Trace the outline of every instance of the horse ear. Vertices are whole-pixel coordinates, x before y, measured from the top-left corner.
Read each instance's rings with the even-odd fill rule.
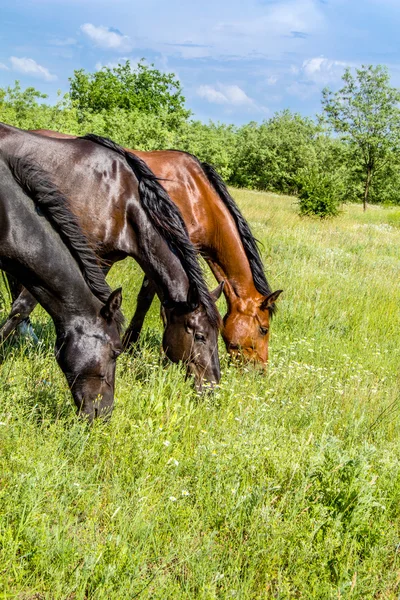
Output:
[[[187,304],[190,310],[193,311],[199,306],[199,294],[197,288],[192,283],[189,287],[189,289],[187,299]]]
[[[211,292],[210,293],[214,300],[215,301],[217,301],[220,297],[223,290],[224,289],[225,281],[223,281]]]
[[[283,291],[284,290],[277,290],[264,298],[260,305],[260,309],[264,311],[272,306]]]
[[[100,313],[106,321],[111,321],[114,317],[116,313],[120,308],[122,303],[122,288],[118,288],[111,293],[107,301],[100,311]]]
[[[237,298],[237,295],[232,285],[227,278],[225,281],[224,279],[224,289],[226,296],[227,294],[228,299],[235,300],[233,299]]]
[[[236,293],[232,285],[229,280],[230,279],[225,279],[224,282],[224,291],[228,306],[229,310],[231,309],[231,308],[236,302],[238,298]]]

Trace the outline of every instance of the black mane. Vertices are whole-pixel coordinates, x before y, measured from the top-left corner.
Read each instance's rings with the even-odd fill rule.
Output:
[[[213,166],[205,162],[201,162],[198,157],[189,152],[175,149],[169,149],[169,151],[186,154],[192,158],[201,168],[210,183],[228,209],[235,222],[237,228],[246,254],[253,277],[254,284],[258,292],[263,295],[268,296],[272,291],[266,277],[258,246],[261,243],[254,237],[248,224],[228,190],[225,183],[219,174]],[[275,303],[268,309],[272,317],[275,313],[277,308]]]
[[[159,178],[153,173],[144,161],[111,140],[94,134],[88,134],[80,138],[96,143],[114,151],[124,157],[128,165],[134,173],[139,183],[139,193],[141,203],[155,229],[167,242],[172,250],[178,257],[186,273],[191,287],[197,294],[199,302],[204,308],[210,323],[215,327],[220,325],[220,316],[205,282],[197,257],[197,251],[190,240],[186,226],[179,210],[170,198],[166,191],[159,182]]]
[[[68,200],[51,181],[48,174],[30,159],[6,155],[4,156],[15,179],[24,191],[34,202],[53,225],[76,261],[89,288],[96,297],[104,304],[108,300],[111,290],[106,282],[97,258],[90,246],[75,217],[70,211]],[[121,330],[124,320],[122,313],[119,310],[115,317],[117,325]]]
[[[248,224],[229,192],[222,178],[213,166],[207,163],[198,161],[197,157],[194,157],[199,163],[207,178],[229,211],[234,220],[242,242],[250,267],[253,277],[254,284],[258,292],[265,296],[271,295],[272,291],[266,277],[258,245],[258,240],[254,237]],[[271,316],[276,312],[276,306],[274,303],[269,309]]]

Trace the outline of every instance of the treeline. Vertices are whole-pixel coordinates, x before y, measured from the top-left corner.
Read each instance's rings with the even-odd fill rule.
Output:
[[[152,150],[173,148],[187,151],[214,165],[229,184],[240,187],[303,196],[306,213],[308,199],[313,198],[315,214],[315,197],[321,196],[324,211],[327,203],[360,202],[364,200],[366,180],[365,148],[348,135],[340,135],[327,111],[314,120],[286,110],[261,123],[252,122],[240,127],[210,122],[206,124],[192,119],[186,107],[180,84],[173,74],[166,75],[141,62],[134,71],[127,63],[112,69],[106,67],[94,74],[76,71],[70,81],[70,91],[54,105],[47,104],[45,95],[33,88],[22,89],[17,81],[13,88],[0,89],[0,120],[25,129],[50,129],[78,135],[90,132],[109,137],[126,147],[144,150]],[[374,169],[368,185],[368,202],[400,204],[400,155],[394,144],[389,144],[378,167]],[[375,168],[379,160],[373,157]],[[325,89],[325,104],[328,97]]]

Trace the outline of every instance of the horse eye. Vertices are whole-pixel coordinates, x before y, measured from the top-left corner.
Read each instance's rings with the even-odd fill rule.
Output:
[[[265,336],[268,333],[269,329],[268,327],[264,327],[260,326],[260,331],[261,335]]]
[[[113,349],[112,352],[112,358],[115,359],[116,359],[121,355],[122,351],[121,349]]]
[[[194,336],[195,340],[198,341],[205,342],[206,339],[204,335],[200,333],[195,333]]]

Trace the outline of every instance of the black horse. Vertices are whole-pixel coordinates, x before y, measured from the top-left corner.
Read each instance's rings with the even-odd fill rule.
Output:
[[[91,420],[98,415],[110,414],[113,406],[116,358],[122,350],[119,334],[123,319],[119,309],[121,304],[121,289],[110,292],[96,257],[68,208],[67,200],[49,179],[48,175],[32,162],[1,152],[0,157],[0,268],[16,277],[42,305],[53,319],[56,331],[56,358],[66,377],[79,412]],[[15,319],[18,313],[18,303],[14,303],[11,319]]]
[[[207,289],[194,247],[190,241],[182,216],[154,175],[143,161],[109,140],[92,135],[70,140],[50,139],[0,123],[0,149],[34,158],[42,167],[50,172],[53,179],[68,197],[70,207],[99,257],[103,259],[106,273],[113,263],[128,256],[135,258],[148,276],[154,281],[166,315],[166,324],[163,337],[163,347],[168,357],[175,362],[182,360],[186,363],[187,371],[195,376],[197,388],[201,389],[203,381],[218,382],[220,378],[220,369],[217,344],[220,318],[214,302],[223,289],[221,284],[212,295]],[[36,304],[31,296],[24,291],[20,300],[20,321],[27,317]],[[9,333],[11,325],[8,321],[0,334]]]

